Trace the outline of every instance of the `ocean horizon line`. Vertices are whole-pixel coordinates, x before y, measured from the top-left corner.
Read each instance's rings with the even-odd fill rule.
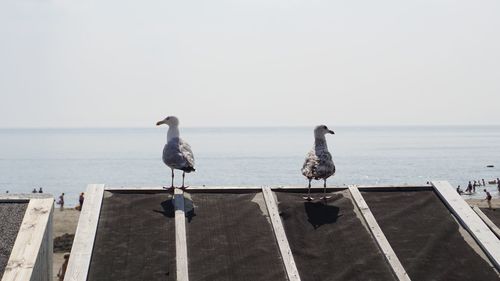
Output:
[[[347,128],[477,128],[500,127],[500,124],[384,124],[356,124],[352,125],[346,124],[333,125],[329,124],[330,127]],[[128,127],[122,126],[105,126],[101,127],[97,126],[80,126],[68,127],[64,126],[58,127],[57,126],[51,127],[0,127],[0,129],[5,131],[10,130],[111,130],[117,130],[124,129],[128,130],[133,129],[153,129],[158,127],[153,125],[154,126],[132,126]],[[244,126],[182,126],[186,129],[300,129],[311,128],[317,125],[275,125],[271,126],[261,125],[246,125]]]

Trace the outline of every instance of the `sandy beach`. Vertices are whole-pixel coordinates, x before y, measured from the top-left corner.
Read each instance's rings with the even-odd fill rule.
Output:
[[[481,208],[487,208],[488,206],[487,201],[484,199],[466,199],[466,202],[471,206],[477,206]],[[500,198],[494,198],[491,200],[491,204],[494,209],[500,208]]]
[[[62,210],[56,207],[54,210],[54,223],[53,228],[54,232],[53,235],[54,239],[63,235],[67,233],[70,234],[75,234],[78,222],[80,211],[78,211],[74,208],[66,208]],[[57,274],[64,260],[64,256],[65,252],[59,253],[54,253],[53,260],[53,280],[58,280]]]

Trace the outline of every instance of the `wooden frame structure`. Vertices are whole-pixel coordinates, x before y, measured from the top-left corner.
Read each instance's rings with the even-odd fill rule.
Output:
[[[2,281],[14,281],[18,280],[29,281],[52,281],[53,275],[53,237],[52,233],[54,201],[53,197],[49,195],[36,195],[26,194],[16,195],[4,195],[0,197],[0,203],[27,203],[27,207],[21,224],[1,280]]]
[[[273,194],[269,187],[263,187],[262,190],[268,213],[271,219],[272,226],[275,234],[276,240],[280,250],[284,265],[289,281],[300,281],[300,277],[294,260],[293,255],[288,242],[286,235],[279,213],[277,204]]]
[[[104,190],[104,184],[92,184],[87,187],[85,202],[81,211],[69,261],[64,280],[87,280],[88,271],[90,264],[93,248],[96,231],[100,213]]]
[[[448,182],[436,181],[429,185],[413,186],[350,186],[328,187],[328,191],[336,191],[349,190],[354,206],[358,209],[372,236],[379,248],[397,281],[409,281],[411,280],[369,208],[360,191],[372,190],[391,191],[434,190],[446,206],[459,222],[471,235],[481,248],[497,271],[500,271],[500,241],[481,219],[454,190]],[[164,189],[160,187],[124,187],[118,188],[95,184],[89,185],[86,192],[87,196],[78,225],[66,275],[64,281],[86,281],[88,274],[104,191],[146,191],[158,191]],[[208,192],[225,193],[246,192],[251,191],[262,192],[270,221],[288,280],[297,281],[301,280],[279,213],[274,191],[292,191],[297,192],[306,191],[305,187],[192,187],[188,189],[189,193]],[[185,208],[183,190],[175,189],[173,200],[175,212],[176,272],[178,281],[185,281],[189,280]],[[322,191],[323,188],[316,187],[312,190]]]
[[[433,181],[432,184],[438,194],[462,225],[473,237],[494,265],[497,270],[500,270],[500,241],[490,229],[468,204],[461,197],[447,181]]]
[[[383,232],[369,208],[367,204],[356,186],[349,186],[349,190],[353,200],[361,213],[365,221],[369,228],[371,233],[389,265],[394,274],[399,281],[410,281],[409,277],[394,251],[388,241]]]
[[[477,214],[484,222],[493,232],[497,237],[498,238],[500,239],[500,228],[494,224],[478,206],[472,206],[473,209]]]
[[[174,189],[174,198],[175,220],[175,224],[176,256],[176,275],[178,280],[189,280],[188,267],[187,240],[186,242],[186,229],[185,208],[183,191],[179,189]]]

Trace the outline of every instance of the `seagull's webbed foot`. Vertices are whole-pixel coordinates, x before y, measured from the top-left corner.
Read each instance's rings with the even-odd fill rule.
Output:
[[[303,199],[309,201],[310,201],[314,200],[314,198],[310,196],[303,196]]]
[[[190,187],[188,186],[181,186],[180,189],[184,191]]]
[[[332,196],[324,196],[320,197],[320,201],[321,200],[327,201],[325,200],[332,198]]]
[[[163,190],[164,189],[171,192],[176,188],[172,185],[172,186],[169,187],[163,186]]]

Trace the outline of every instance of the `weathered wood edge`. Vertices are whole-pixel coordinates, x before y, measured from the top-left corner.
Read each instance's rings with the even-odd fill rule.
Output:
[[[216,186],[210,187],[199,187],[191,186],[185,190],[187,191],[206,190],[248,190],[259,190],[262,188],[260,187],[253,186],[245,187],[228,186],[220,187]],[[157,187],[159,186],[155,187],[106,187],[106,190],[113,191],[125,191],[132,190],[132,191],[139,190],[137,191],[144,190],[163,191],[167,192],[165,193],[170,192],[162,187]]]
[[[468,204],[447,181],[431,181],[432,184],[436,192],[448,208],[455,216],[464,228],[469,232],[491,261],[497,270],[500,270],[500,241]]]
[[[51,225],[53,212],[53,198],[45,198],[41,199],[30,199],[17,236],[8,261],[3,274],[2,281],[31,280],[52,280],[52,256],[53,252],[52,245]],[[47,249],[41,249],[45,240],[49,240],[46,245]]]
[[[276,238],[282,258],[289,281],[301,281],[300,276],[293,257],[280,216],[279,215],[278,207],[273,195],[271,188],[267,187],[262,187],[263,196],[266,204],[269,216],[271,220],[272,227]]]
[[[68,265],[65,276],[64,281],[86,281],[88,274],[98,223],[102,204],[104,189],[104,184],[92,184],[87,187],[85,195],[85,204],[83,204],[78,223]]]
[[[44,193],[20,193],[18,194],[15,193],[11,194],[0,194],[0,203],[20,203],[24,202],[27,203],[32,199],[43,199],[52,198],[54,197],[50,194]]]
[[[473,209],[476,213],[480,217],[499,239],[500,239],[500,228],[497,227],[482,211],[478,206],[472,206]]]
[[[179,188],[175,188],[174,195],[175,217],[176,256],[176,280],[181,281],[188,281],[189,279],[188,265],[187,246],[186,229],[185,206],[183,191]]]
[[[185,190],[190,192],[207,191],[219,191],[223,192],[226,191],[230,192],[233,191],[238,190],[260,191],[262,188],[262,186],[249,186],[245,187],[237,186],[192,186]],[[425,185],[416,186],[408,185],[368,185],[364,186],[358,186],[358,189],[392,189],[396,190],[405,189],[433,189],[432,185],[425,186]],[[162,191],[169,192],[162,187],[106,187],[105,190],[114,191],[146,191],[150,190],[155,191]],[[307,190],[307,187],[301,186],[265,186],[274,191],[299,190]],[[331,186],[326,188],[329,190],[343,190],[348,189],[348,186]],[[323,191],[323,187],[312,187],[311,190],[319,190]]]
[[[19,199],[15,198],[17,199],[0,199],[0,203],[29,203],[30,199],[26,199],[18,198]]]
[[[53,245],[54,237],[54,230],[53,232],[54,226],[54,201],[52,201],[51,204],[52,205],[51,210],[52,214],[50,215],[49,220],[48,226],[46,231],[47,233],[48,245],[47,249],[48,253],[47,253],[49,258],[48,259],[47,264],[48,262],[49,278],[48,280],[52,281],[54,277],[53,276],[53,263],[54,265],[53,257],[54,249]]]
[[[362,215],[368,227],[376,242],[393,272],[396,278],[401,281],[411,281],[408,275],[391,246],[382,230],[378,224],[375,218],[366,202],[356,186],[349,186],[349,191],[358,209]]]

